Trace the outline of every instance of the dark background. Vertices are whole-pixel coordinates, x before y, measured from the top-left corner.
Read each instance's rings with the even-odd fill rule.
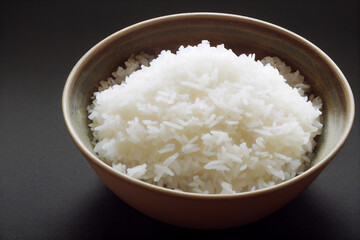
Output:
[[[356,118],[352,131],[343,148],[311,186],[297,198],[279,211],[260,221],[241,227],[215,231],[202,231],[180,228],[156,221],[134,210],[108,190],[91,169],[70,138],[63,120],[61,106],[61,95],[68,74],[83,54],[103,38],[125,27],[143,20],[168,14],[197,11],[207,11],[231,13],[253,17],[282,26],[308,39],[330,56],[345,74],[353,90],[357,104],[355,111],[359,112],[359,1],[353,1],[188,1],[130,1],[39,1],[35,2],[0,1],[0,204],[0,239],[107,239],[114,238],[121,239],[153,237],[170,239],[174,236],[222,239],[258,238],[299,239],[360,239],[360,170],[359,119]]]

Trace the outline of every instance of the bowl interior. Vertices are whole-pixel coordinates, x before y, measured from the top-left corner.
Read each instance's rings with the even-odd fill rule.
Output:
[[[211,45],[224,44],[226,48],[232,49],[236,54],[247,53],[255,53],[257,59],[267,56],[276,56],[280,58],[294,69],[298,69],[312,87],[314,93],[323,99],[323,118],[324,126],[322,135],[318,139],[317,153],[312,165],[320,163],[330,155],[337,151],[347,135],[350,128],[353,115],[352,96],[346,81],[342,74],[329,58],[313,45],[300,37],[276,26],[252,19],[237,16],[217,14],[186,14],[160,18],[144,22],[122,30],[112,35],[93,48],[80,60],[69,77],[64,97],[66,102],[64,107],[69,114],[65,118],[72,127],[70,133],[78,138],[77,145],[86,148],[96,159],[91,142],[92,136],[89,129],[87,107],[91,102],[92,93],[97,89],[99,81],[107,79],[114,70],[126,60],[133,53],[137,54],[141,51],[151,54],[158,54],[162,49],[176,51],[180,45],[195,45],[206,39],[210,41]]]

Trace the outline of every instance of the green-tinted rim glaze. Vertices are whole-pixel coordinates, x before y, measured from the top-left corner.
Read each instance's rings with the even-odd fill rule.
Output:
[[[345,142],[350,132],[354,120],[355,110],[355,105],[352,91],[344,75],[334,62],[320,49],[310,42],[302,37],[286,29],[264,21],[238,15],[219,13],[208,13],[202,12],[200,13],[187,13],[164,16],[144,21],[125,28],[109,36],[90,49],[77,63],[72,70],[67,79],[62,96],[62,107],[64,119],[69,132],[74,142],[86,158],[94,164],[94,166],[105,171],[110,174],[128,183],[145,190],[158,192],[164,194],[185,198],[214,200],[219,199],[234,199],[254,197],[265,194],[285,188],[307,177],[317,171],[321,171],[339,151]],[[125,35],[137,29],[142,27],[172,20],[179,20],[190,17],[195,18],[201,18],[205,16],[210,16],[215,19],[227,19],[231,18],[258,25],[264,26],[271,30],[281,32],[291,38],[295,39],[305,45],[325,61],[337,76],[344,90],[347,104],[346,115],[346,127],[343,131],[341,138],[339,138],[337,143],[331,152],[318,163],[300,175],[296,177],[274,186],[250,192],[246,192],[233,194],[202,194],[186,192],[181,192],[161,187],[132,178],[115,170],[101,160],[92,152],[87,149],[76,134],[75,128],[71,122],[70,109],[69,110],[71,89],[79,74],[79,70],[86,65],[90,58],[119,36]]]

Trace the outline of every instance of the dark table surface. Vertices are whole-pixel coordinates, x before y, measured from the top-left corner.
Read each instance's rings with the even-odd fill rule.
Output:
[[[231,13],[253,17],[282,26],[308,39],[329,55],[345,74],[354,92],[355,101],[359,103],[359,2],[354,1],[259,1],[192,1],[64,1],[40,1],[34,2],[0,1],[0,151],[1,155],[0,176],[0,239],[124,239],[154,237],[170,239],[169,236],[218,239],[251,237],[252,239],[265,237],[285,239],[360,239],[360,133],[359,119],[355,118],[353,129],[344,147],[312,185],[293,201],[269,217],[245,226],[217,231],[203,231],[180,228],[156,221],[138,212],[116,197],[97,177],[73,143],[64,124],[61,107],[61,95],[67,76],[80,57],[100,40],[122,28],[140,21],[164,15],[183,12],[206,11]],[[355,109],[359,112],[359,104]]]

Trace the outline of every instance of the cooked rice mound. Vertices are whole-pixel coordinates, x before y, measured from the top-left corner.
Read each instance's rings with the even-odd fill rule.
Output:
[[[314,137],[320,134],[322,126],[320,119],[322,102],[320,98],[309,95],[311,90],[298,71],[294,72],[279,59],[267,57],[260,61],[255,61],[255,55],[243,55],[238,56],[221,45],[214,47],[206,40],[196,46],[180,47],[175,54],[164,50],[154,59],[147,54],[133,55],[125,64],[125,68],[119,67],[107,81],[100,82],[99,91],[94,93],[93,103],[88,109],[91,129],[94,137],[94,150],[100,158],[117,170],[132,177],[160,186],[181,191],[209,194],[229,194],[255,190],[272,186],[299,175],[309,167],[315,145]]]

